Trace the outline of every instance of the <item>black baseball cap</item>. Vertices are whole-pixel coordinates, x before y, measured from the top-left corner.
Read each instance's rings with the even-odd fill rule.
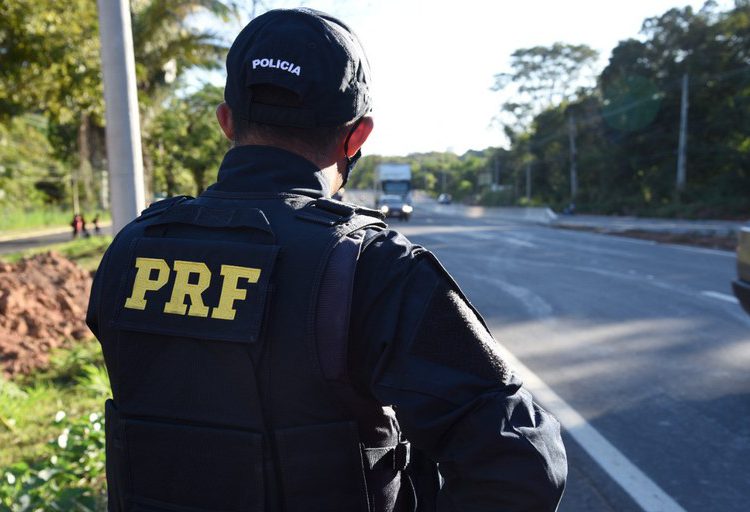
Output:
[[[300,127],[314,127],[337,126],[358,118],[369,112],[371,108],[369,64],[357,37],[346,24],[332,16],[309,8],[271,10],[255,18],[242,30],[233,43],[227,56],[227,78],[224,97],[234,114],[248,120],[266,124]],[[256,85],[271,85],[291,91],[299,98],[299,106],[282,106],[265,104],[253,99],[252,88]]]

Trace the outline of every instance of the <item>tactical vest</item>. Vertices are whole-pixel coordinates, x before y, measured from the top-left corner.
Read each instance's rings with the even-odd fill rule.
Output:
[[[111,261],[107,271],[121,273],[113,301],[110,338],[101,340],[115,398],[106,403],[107,473],[111,511],[136,512],[386,511],[413,510],[413,490],[401,476],[409,460],[409,446],[401,437],[393,410],[356,393],[347,381],[347,331],[354,270],[365,226],[384,226],[377,213],[328,199],[313,200],[298,195],[251,196],[209,190],[197,199],[183,198],[148,209],[127,232],[112,243],[116,264]]]

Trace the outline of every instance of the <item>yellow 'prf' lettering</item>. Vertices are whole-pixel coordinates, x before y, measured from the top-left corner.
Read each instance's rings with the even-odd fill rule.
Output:
[[[161,259],[138,257],[135,263],[137,270],[131,294],[126,300],[124,307],[130,309],[145,310],[147,302],[145,298],[146,292],[159,290],[167,283],[170,273],[170,269],[165,260]],[[156,280],[149,279],[153,270],[157,271]]]
[[[233,306],[235,301],[245,299],[247,294],[247,290],[236,288],[240,278],[245,278],[250,283],[257,283],[261,273],[261,269],[255,268],[230,265],[222,265],[220,273],[224,278],[218,307],[214,308],[211,315],[212,318],[228,320],[234,320],[236,312]]]
[[[164,313],[183,315],[193,316],[207,318],[210,309],[204,305],[202,294],[209,286],[211,281],[211,272],[205,263],[201,262],[192,262],[179,260],[175,260],[173,266],[176,273],[175,280],[170,300],[164,306]],[[189,283],[190,274],[198,274],[198,282],[194,284]],[[185,297],[190,296],[190,308],[185,303]]]

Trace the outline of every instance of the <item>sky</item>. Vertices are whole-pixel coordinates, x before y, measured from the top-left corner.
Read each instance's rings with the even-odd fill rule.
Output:
[[[672,0],[513,0],[320,0],[304,2],[306,6],[322,10],[342,19],[357,33],[369,58],[373,80],[372,88],[375,129],[363,149],[364,154],[403,155],[414,152],[451,151],[461,155],[465,150],[508,145],[501,128],[491,123],[502,102],[501,93],[491,91],[495,74],[509,71],[509,56],[516,49],[559,42],[588,45],[601,53],[596,72],[605,67],[611,51],[621,39],[638,38],[642,22],[648,17],[661,15],[669,9],[686,5],[699,9],[704,1]],[[291,2],[266,0],[263,5],[286,7],[295,6]],[[209,80],[223,85],[223,73],[211,73]],[[720,7],[731,7],[729,0],[719,0]]]

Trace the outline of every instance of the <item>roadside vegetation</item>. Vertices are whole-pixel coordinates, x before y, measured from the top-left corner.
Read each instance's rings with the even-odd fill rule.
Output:
[[[56,208],[43,207],[39,207],[28,211],[16,209],[7,209],[0,213],[0,233],[5,234],[13,232],[23,231],[49,227],[66,226],[71,222],[71,215],[67,211]]]
[[[97,342],[91,340],[55,353],[47,370],[10,381],[0,375],[0,449],[0,510],[16,511],[37,510],[79,510],[84,511],[105,510],[104,437],[103,404],[109,393],[109,383]]]
[[[74,213],[82,213],[89,221],[98,213],[107,211],[108,185],[106,171],[105,119],[96,2],[73,0],[18,0],[0,3],[0,44],[4,61],[0,71],[0,231],[69,224]],[[190,69],[218,69],[228,48],[227,42],[207,27],[211,18],[222,24],[238,21],[238,3],[231,0],[134,0],[130,1],[147,194],[148,198],[184,193],[196,194],[212,178],[206,173],[228,148],[220,132],[213,124],[213,109],[222,99],[221,89],[209,85],[192,93],[185,92],[185,75]]]
[[[675,8],[643,22],[641,32],[615,46],[603,71],[596,70],[597,52],[585,45],[562,42],[518,49],[510,55],[510,69],[494,77],[501,109],[486,114],[497,125],[499,146],[462,153],[435,152],[395,157],[374,155],[363,158],[351,180],[351,188],[372,188],[374,167],[380,162],[411,163],[415,186],[434,196],[446,191],[457,201],[490,206],[547,205],[559,211],[574,203],[578,212],[695,218],[738,218],[750,211],[750,68],[750,0],[736,0],[730,9],[709,0],[701,9]],[[0,77],[0,231],[48,225],[67,225],[76,210],[90,220],[97,211],[106,212],[107,185],[105,139],[96,3],[77,0],[20,0],[0,5],[0,33],[8,35]],[[219,69],[228,42],[192,22],[197,11],[227,23],[237,20],[238,3],[227,0],[132,0],[131,4],[147,198],[200,193],[210,182],[227,145],[215,124],[213,109],[222,99],[222,88],[209,85],[187,88],[185,77],[188,69]],[[684,130],[685,181],[678,185],[677,173],[682,125]],[[683,88],[687,96],[685,125],[681,124]],[[499,63],[508,56],[495,55]]]
[[[559,211],[574,203],[578,212],[688,218],[746,218],[750,209],[750,69],[750,0],[735,0],[733,8],[724,10],[709,0],[701,9],[673,8],[659,16],[644,20],[640,34],[619,43],[610,53],[607,66],[598,74],[594,69],[598,54],[587,46],[562,43],[518,49],[510,56],[510,72],[497,74],[494,87],[503,103],[494,120],[507,137],[508,147],[465,152],[462,156],[449,153],[412,154],[405,157],[365,157],[352,178],[352,187],[372,188],[374,167],[378,162],[411,163],[416,186],[434,195],[447,191],[457,200],[490,206],[513,205],[548,205]],[[677,175],[683,105],[685,109],[684,182],[680,185]]]
[[[109,381],[98,344],[92,337],[83,341],[68,340],[66,347],[52,351],[47,368],[26,375],[18,374],[11,378],[0,370],[0,511],[63,510],[95,511],[106,510],[106,493],[104,471],[104,434],[103,403],[110,394]],[[93,236],[1,256],[0,260],[10,263],[50,250],[58,252],[91,272],[97,267],[112,238]]]

